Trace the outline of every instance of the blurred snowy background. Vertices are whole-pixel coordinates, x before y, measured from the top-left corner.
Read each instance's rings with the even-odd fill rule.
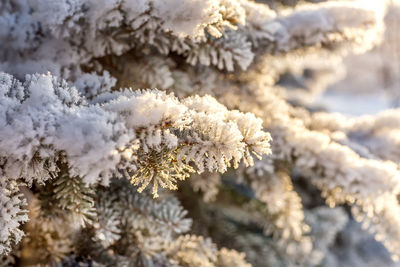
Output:
[[[322,110],[341,113],[350,116],[371,115],[390,108],[400,108],[400,1],[393,1],[393,5],[390,9],[385,19],[386,29],[384,42],[365,54],[349,55],[343,60],[334,60],[321,58],[310,64],[310,67],[300,73],[296,73],[296,67],[281,76],[280,83],[286,90],[287,98],[296,104],[306,107],[311,110]],[[374,240],[372,236],[368,237],[354,221],[350,221],[346,231],[341,232],[338,237],[338,242],[343,245],[338,247],[333,252],[338,258],[343,260],[342,266],[379,266],[379,262],[386,262],[387,266],[400,266],[400,264],[392,262],[389,255],[383,246]],[[367,255],[375,255],[375,258],[368,259]],[[349,244],[354,242],[358,244]]]
[[[368,114],[375,114],[383,110],[390,108],[400,108],[400,6],[399,1],[393,1],[394,5],[390,9],[385,19],[386,25],[386,31],[383,43],[365,54],[349,55],[342,61],[340,60],[336,61],[320,58],[320,64],[315,67],[311,66],[300,74],[290,71],[281,78],[283,85],[288,88],[287,95],[294,102],[302,102],[299,104],[308,106],[311,109],[321,109],[329,111],[337,112],[353,116]]]

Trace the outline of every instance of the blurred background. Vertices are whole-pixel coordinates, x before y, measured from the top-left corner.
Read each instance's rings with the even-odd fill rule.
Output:
[[[334,61],[321,58],[299,73],[294,69],[289,70],[281,76],[280,82],[286,91],[287,97],[292,103],[305,106],[312,110],[322,110],[338,112],[348,115],[355,115],[374,114],[386,109],[400,107],[400,7],[400,1],[394,1],[385,18],[386,30],[384,39],[381,44],[365,54],[347,55],[343,60],[339,59]],[[294,5],[299,1],[286,1]]]

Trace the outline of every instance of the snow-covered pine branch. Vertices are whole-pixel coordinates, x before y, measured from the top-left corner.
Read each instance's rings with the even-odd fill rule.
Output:
[[[237,166],[242,159],[248,164],[252,164],[251,154],[258,156],[270,153],[270,135],[262,130],[262,121],[250,114],[228,110],[210,96],[189,98],[180,101],[172,95],[156,90],[131,91],[127,90],[117,93],[99,95],[94,104],[89,104],[74,87],[69,87],[65,82],[50,75],[35,75],[27,76],[23,84],[3,72],[0,77],[2,117],[1,138],[2,176],[12,179],[23,178],[27,183],[44,182],[50,178],[50,173],[57,171],[56,161],[64,155],[68,164],[70,175],[82,177],[85,183],[92,184],[97,182],[107,184],[112,175],[116,174],[119,169],[129,170],[133,173],[139,172],[146,175],[135,178],[133,182],[143,184],[142,190],[152,181],[155,195],[159,186],[175,189],[176,178],[184,180],[186,171],[193,170],[188,164],[193,162],[200,172],[204,170],[224,172],[229,165]]]
[[[246,29],[254,46],[259,48],[262,53],[283,53],[298,49],[302,49],[310,47],[333,49],[340,47],[340,45],[347,44],[358,45],[357,50],[362,51],[368,50],[380,40],[383,33],[383,17],[385,13],[385,1],[379,3],[368,1],[354,1],[330,1],[316,5],[303,5],[291,12],[284,12],[278,15],[274,14],[266,5],[249,2],[245,4],[246,12]]]
[[[333,206],[344,203],[354,205],[353,212],[356,212],[358,220],[364,219],[367,225],[371,227],[373,233],[379,233],[378,237],[383,240],[387,238],[391,240],[386,242],[387,248],[396,255],[397,240],[400,240],[398,235],[389,229],[388,224],[397,229],[398,221],[398,216],[383,216],[387,210],[399,205],[395,200],[399,194],[400,172],[397,161],[383,160],[376,158],[364,157],[350,147],[341,144],[335,141],[325,129],[339,128],[351,123],[336,117],[336,124],[330,125],[333,120],[326,120],[322,122],[321,131],[311,130],[306,126],[310,123],[309,116],[304,116],[305,111],[299,113],[285,103],[281,97],[275,92],[276,88],[266,86],[261,75],[268,75],[268,73],[255,73],[249,74],[254,84],[249,83],[249,78],[244,78],[251,95],[257,95],[257,98],[241,95],[240,104],[231,100],[231,107],[252,112],[263,119],[266,127],[271,133],[274,140],[272,149],[273,153],[272,157],[279,162],[284,161],[295,171],[308,178],[322,191],[322,195],[326,200],[328,205]],[[374,127],[374,121],[378,127],[379,121],[388,126],[378,128],[385,132],[385,127],[395,130],[396,126],[396,120],[392,118],[388,122],[384,122],[385,118],[395,117],[396,110],[386,112],[373,119],[368,116],[358,122],[361,135]],[[379,152],[378,147],[385,148],[385,142],[375,142],[376,148]],[[273,168],[271,161],[267,160],[267,169]],[[316,117],[324,118],[323,112]],[[376,225],[371,222],[376,221]],[[373,220],[369,218],[378,218]]]
[[[204,264],[198,266],[236,266],[249,266],[244,259],[244,254],[224,248],[218,250],[215,244],[203,237],[186,234],[190,229],[192,221],[186,217],[187,213],[175,197],[164,195],[155,200],[151,196],[150,192],[138,193],[125,180],[114,181],[109,187],[98,187],[95,206],[98,220],[93,222],[85,229],[75,229],[73,224],[55,217],[51,218],[41,218],[40,208],[43,203],[33,199],[29,223],[27,224],[28,238],[24,239],[23,244],[26,252],[32,250],[40,252],[38,258],[28,253],[24,254],[23,263],[27,264],[39,260],[67,265],[79,260],[77,255],[85,255],[82,261],[89,257],[95,264],[101,265],[105,263],[115,265],[141,265],[174,266],[195,264]],[[66,239],[75,239],[79,242],[66,242]]]
[[[17,182],[1,177],[0,182],[0,205],[1,209],[0,212],[0,255],[6,254],[10,252],[12,244],[13,246],[20,241],[23,235],[23,231],[21,231],[20,226],[28,220],[27,213],[25,209],[27,204],[22,194],[19,190]]]
[[[386,230],[380,229],[378,225],[397,225],[397,216],[390,217],[384,216],[382,212],[396,204],[388,199],[395,199],[398,194],[400,178],[400,172],[397,159],[380,156],[371,157],[360,152],[359,146],[375,145],[371,153],[390,152],[387,148],[388,144],[395,150],[397,125],[396,110],[388,111],[374,117],[368,116],[357,121],[323,113],[317,113],[312,117],[304,110],[300,112],[286,103],[279,93],[279,87],[274,85],[276,77],[267,64],[259,67],[238,78],[233,78],[231,83],[227,83],[223,76],[218,76],[214,81],[214,88],[220,89],[212,91],[229,107],[251,112],[263,119],[264,125],[271,133],[274,140],[272,158],[280,164],[283,162],[296,172],[307,177],[322,191],[322,195],[326,200],[328,205],[334,206],[343,203],[354,205],[354,211],[359,219],[364,218],[373,230],[377,226],[380,230],[380,238],[390,238],[388,247],[394,254],[398,237],[386,226]],[[254,188],[256,192],[272,181],[260,180]],[[264,163],[268,172],[274,172],[274,162],[268,160]],[[363,216],[368,209],[371,218],[381,218],[375,227],[367,215]],[[361,144],[356,147],[348,142],[342,142],[343,136]],[[374,136],[382,132],[381,141],[377,142]],[[344,131],[336,136],[328,132],[333,131]],[[272,178],[264,175],[264,180]],[[257,197],[262,199],[262,194]]]
[[[105,1],[102,5],[95,1],[75,1],[19,0],[15,2],[7,0],[1,6],[3,18],[0,22],[4,31],[0,33],[0,38],[8,41],[0,45],[3,50],[7,49],[8,53],[0,57],[6,66],[3,71],[10,69],[19,74],[19,70],[30,66],[7,66],[8,57],[15,52],[15,58],[22,54],[25,61],[29,58],[33,61],[30,65],[41,68],[36,62],[49,65],[56,61],[59,65],[53,65],[52,72],[56,74],[72,75],[70,69],[66,74],[63,68],[78,64],[90,65],[92,59],[112,54],[120,55],[132,49],[142,49],[154,48],[164,55],[176,53],[184,57],[189,64],[196,65],[215,66],[232,72],[238,66],[243,70],[247,69],[256,55],[267,53],[285,53],[304,47],[325,47],[329,49],[339,47],[343,44],[357,45],[358,49],[364,51],[375,44],[382,33],[382,19],[386,5],[385,1],[364,4],[364,1],[338,1],[305,6],[288,14],[279,14],[263,4],[258,4],[246,0],[236,1],[214,0],[201,1],[197,0],[177,0],[169,5],[150,0],[142,1]]]
[[[336,135],[339,140],[348,140],[355,143],[364,148],[365,153],[374,155],[373,157],[385,160],[389,160],[399,164],[400,160],[400,156],[399,152],[400,140],[399,130],[400,124],[400,110],[396,109],[384,111],[374,116],[368,115],[355,118],[350,118],[339,114],[317,113],[312,115],[309,128],[317,130],[326,131],[331,134],[335,139]]]
[[[28,184],[45,182],[61,169],[57,162],[61,160],[66,161],[69,177],[79,176],[88,184],[100,183],[107,184],[113,175],[126,174],[134,185],[141,185],[140,192],[151,183],[153,188],[153,196],[157,196],[158,186],[177,190],[176,181],[185,179],[190,173],[196,170],[188,164],[193,162],[200,173],[204,170],[224,172],[232,162],[235,167],[243,158],[247,164],[252,164],[251,154],[258,156],[270,152],[269,146],[270,138],[269,134],[262,131],[261,121],[253,116],[235,111],[229,111],[210,97],[204,98],[219,109],[220,116],[215,117],[210,114],[212,106],[205,103],[202,98],[187,99],[182,104],[175,97],[156,90],[140,91],[136,92],[126,91],[119,93],[100,95],[96,104],[89,104],[74,87],[70,87],[63,81],[49,75],[35,75],[27,76],[23,84],[7,74],[1,73],[0,81],[1,95],[1,138],[0,142],[2,179],[16,180],[22,179]],[[6,230],[4,241],[17,229]],[[14,228],[18,227],[18,222],[22,217],[17,216]],[[63,187],[54,193],[65,194]]]

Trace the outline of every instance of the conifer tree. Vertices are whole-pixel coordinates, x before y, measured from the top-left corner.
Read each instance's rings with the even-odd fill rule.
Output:
[[[400,189],[400,109],[387,110],[375,116],[350,117],[321,111],[317,112],[308,106],[303,93],[287,93],[289,87],[306,87],[311,93],[323,90],[329,83],[342,76],[337,70],[343,58],[350,53],[362,54],[380,44],[384,33],[384,19],[393,1],[353,0],[321,1],[241,0],[1,0],[0,8],[0,259],[3,266],[182,266],[222,267],[275,266],[368,266],[391,266],[400,257],[400,205],[398,201]],[[373,237],[384,246],[373,250],[364,248],[362,241]],[[285,83],[288,74],[295,78],[295,86]]]

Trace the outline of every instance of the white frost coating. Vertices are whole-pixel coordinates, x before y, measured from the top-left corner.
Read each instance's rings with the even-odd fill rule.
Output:
[[[277,247],[281,250],[286,252],[289,257],[296,258],[309,257],[312,252],[312,239],[308,235],[310,228],[304,221],[304,214],[300,196],[294,190],[292,182],[287,174],[282,171],[275,170],[269,166],[272,164],[270,157],[261,161],[256,162],[254,166],[246,170],[246,176],[258,200],[266,204],[267,209],[264,229],[265,233],[274,237],[277,241]]]
[[[112,77],[109,72],[105,71],[102,75],[98,75],[94,72],[90,73],[86,73],[81,76],[75,81],[75,85],[80,92],[89,100],[94,98],[103,93],[109,92],[114,87],[116,83],[116,79]]]
[[[243,158],[246,165],[253,165],[253,161],[250,152],[259,157],[263,154],[267,154],[271,153],[268,143],[271,141],[270,134],[262,132],[262,121],[252,114],[235,111],[228,111],[225,106],[221,105],[213,98],[207,95],[204,97],[191,97],[185,100],[185,104],[190,108],[198,112],[194,121],[193,127],[206,137],[207,141],[197,141],[200,137],[189,138],[190,142],[199,143],[199,147],[195,146],[181,151],[185,154],[189,150],[188,160],[198,154],[200,155],[209,150],[213,151],[212,147],[216,147],[215,151],[210,155],[209,159],[216,158],[217,162],[208,160],[207,165],[208,170],[212,171],[216,168],[223,172],[230,166],[223,162],[230,162],[233,158],[233,166],[237,169],[239,161]],[[202,162],[195,160],[196,164],[199,166],[200,170],[204,170],[204,166]],[[208,129],[216,129],[211,131]]]
[[[267,47],[262,48],[273,52],[286,52],[295,49],[309,46],[320,45],[332,45],[349,42],[353,42],[359,45],[357,49],[361,52],[369,49],[379,41],[383,31],[383,18],[385,10],[385,2],[359,1],[333,1],[316,5],[305,5],[297,8],[295,12],[285,12],[277,16],[273,16],[272,12],[264,5],[258,4],[247,4],[248,22],[249,36],[257,46],[260,42]]]
[[[217,250],[216,245],[208,238],[206,239],[201,236],[187,235],[182,235],[171,243],[167,251],[167,255],[173,259],[173,263],[179,266],[197,266],[201,267],[222,266],[245,267],[250,267],[251,265],[245,262],[243,253],[238,253],[237,251],[224,248]]]
[[[337,114],[316,113],[311,117],[310,128],[318,130],[323,130],[328,132],[332,135],[344,135],[349,140],[359,145],[370,154],[376,155],[378,157],[386,160],[390,160],[396,163],[400,163],[400,134],[399,130],[400,126],[400,109],[393,109],[391,110],[384,111],[374,116],[367,115],[355,118],[350,118],[343,115]]]
[[[0,242],[0,255],[10,252],[10,248],[12,244],[18,243],[21,239],[23,235],[23,231],[19,228],[22,224],[28,220],[27,212],[24,209],[27,204],[21,193],[20,193],[18,188],[18,184],[13,181],[1,177],[1,170],[0,173]]]
[[[257,123],[240,126],[238,121],[227,118],[230,111],[226,110],[217,117],[194,109],[190,110],[176,98],[156,90],[139,91],[135,92],[127,91],[111,95],[107,101],[100,104],[88,104],[74,87],[70,88],[66,83],[49,75],[37,75],[27,76],[26,81],[23,85],[9,75],[2,73],[0,77],[1,106],[0,113],[2,126],[0,130],[0,154],[2,159],[8,159],[2,167],[3,175],[14,179],[23,178],[29,183],[36,181],[43,182],[49,178],[49,173],[56,171],[54,164],[62,154],[67,157],[71,175],[83,177],[85,183],[95,183],[99,181],[106,184],[118,167],[121,161],[129,161],[131,170],[139,167],[135,163],[139,141],[144,154],[154,151],[160,152],[166,147],[171,150],[180,148],[180,154],[187,163],[194,161],[201,171],[206,167],[211,171],[224,171],[233,159],[235,167],[245,155],[248,162],[248,154],[253,151],[258,154],[269,153],[269,134],[262,131],[261,123],[254,117],[249,118]],[[251,143],[247,144],[241,131],[251,133]],[[196,152],[199,146],[203,146],[200,153]],[[247,115],[236,113],[237,118]],[[37,168],[32,168],[32,164],[38,164]],[[142,161],[143,154],[137,158]]]
[[[287,141],[293,144],[294,152],[294,156],[298,156],[300,152],[302,156],[296,160],[296,166],[306,173],[309,173],[315,184],[319,185],[322,190],[333,191],[334,198],[345,200],[348,195],[357,198],[373,199],[375,197],[387,192],[398,192],[400,184],[400,173],[396,165],[392,162],[386,162],[362,158],[349,148],[332,142],[328,136],[315,132],[310,131],[301,133],[299,132],[287,137]],[[324,169],[319,169],[317,165],[322,165]],[[317,155],[315,153],[319,151]]]
[[[203,35],[204,28],[206,25],[216,23],[223,18],[217,13],[219,1],[213,0],[191,0],[187,1],[183,0],[173,0],[168,2],[162,1],[152,1],[152,5],[154,8],[154,13],[156,16],[165,20],[163,27],[169,29],[178,34],[178,36],[196,36]]]
[[[85,176],[87,182],[94,182],[98,180],[101,173],[106,174],[107,170],[113,169],[119,160],[118,155],[113,155],[113,150],[124,141],[128,141],[126,136],[128,132],[124,126],[117,122],[114,114],[105,112],[98,106],[87,106],[75,88],[68,88],[65,82],[59,81],[50,75],[39,75],[27,76],[24,86],[6,74],[2,73],[1,78],[1,121],[3,125],[0,130],[1,134],[0,145],[1,157],[9,159],[3,167],[3,175],[15,179],[22,177],[30,184],[33,180],[42,181],[49,179],[48,172],[55,171],[54,167],[48,169],[43,166],[37,169],[30,165],[37,161],[41,166],[47,158],[51,162],[55,161],[59,152],[64,151],[69,158],[72,173],[76,175]],[[110,177],[104,177],[105,181]]]
[[[352,121],[345,118],[311,115],[305,110],[294,108],[279,95],[278,79],[288,65],[303,71],[305,64],[292,60],[300,54],[310,54],[320,58],[323,51],[339,56],[349,48],[364,51],[379,41],[386,1],[328,1],[324,3],[301,4],[297,8],[276,12],[260,1],[196,0],[157,1],[153,0],[3,0],[0,4],[0,69],[17,77],[22,83],[4,73],[0,73],[0,202],[13,207],[0,217],[0,254],[8,249],[10,237],[18,239],[22,234],[17,228],[27,217],[17,217],[22,202],[10,196],[7,186],[24,181],[41,197],[40,187],[49,185],[60,170],[60,160],[69,168],[63,175],[80,178],[93,188],[100,183],[107,185],[113,176],[129,178],[139,192],[151,186],[153,195],[162,198],[166,191],[159,188],[177,189],[177,182],[186,178],[194,171],[206,173],[191,184],[194,188],[203,191],[206,200],[217,199],[218,187],[225,185],[225,178],[213,173],[207,178],[208,171],[226,172],[229,166],[238,167],[242,160],[246,166],[255,165],[238,180],[249,184],[252,200],[264,214],[259,239],[268,239],[280,252],[272,252],[298,265],[308,262],[308,258],[318,258],[316,265],[322,260],[321,255],[344,222],[342,213],[325,235],[318,233],[318,223],[335,214],[319,210],[314,210],[307,226],[308,208],[294,189],[295,177],[288,177],[293,173],[319,188],[329,207],[349,203],[354,216],[368,225],[375,234],[395,255],[399,250],[399,206],[396,198],[399,192],[398,144],[399,128],[397,111]],[[190,220],[185,219],[186,212],[175,202],[156,206],[151,200],[143,201],[143,194],[132,200],[132,194],[108,188],[108,196],[97,204],[98,225],[94,225],[94,240],[119,259],[115,265],[123,265],[137,254],[143,254],[147,261],[156,257],[154,264],[165,263],[167,253],[172,265],[246,266],[243,255],[226,249],[218,250],[211,242],[195,236],[172,238],[189,230]],[[107,249],[126,236],[124,230],[134,236],[126,241],[129,256],[120,256],[118,250]],[[274,138],[273,157],[253,163],[253,155],[258,158],[271,152],[271,136],[265,130],[271,131]],[[157,88],[179,93],[178,98],[159,90],[138,90],[138,88]],[[72,238],[64,238],[56,244],[70,245]],[[68,83],[49,74],[27,74],[49,72],[66,79]],[[313,234],[320,235],[323,240],[314,240]],[[36,223],[46,228],[40,217]],[[8,215],[15,219],[1,220]],[[306,56],[302,61],[314,60]],[[129,206],[134,200],[139,205]],[[244,238],[248,245],[255,244]]]
[[[363,52],[379,41],[382,30],[381,21],[387,1],[381,1],[365,4],[361,1],[339,1],[309,5],[305,5],[289,14],[278,15],[265,5],[244,0],[238,1],[206,0],[174,0],[173,4],[164,1],[144,0],[114,1],[74,0],[51,1],[47,0],[17,0],[17,9],[13,8],[12,0],[6,0],[4,4],[5,8],[0,17],[1,39],[7,41],[0,44],[1,51],[8,51],[4,55],[0,51],[0,57],[5,67],[0,67],[3,71],[14,74],[21,78],[28,72],[34,73],[34,66],[8,64],[8,61],[16,61],[21,57],[26,63],[30,58],[31,64],[36,64],[36,70],[50,71],[65,78],[75,79],[82,74],[78,65],[88,63],[91,59],[108,55],[121,55],[133,48],[145,46],[155,47],[161,54],[176,53],[184,57],[188,63],[195,65],[216,66],[220,69],[231,71],[239,68],[243,70],[247,69],[256,57],[265,53],[288,52],[304,47],[317,47],[322,46],[331,49],[341,48],[348,43]]]
[[[162,92],[155,94],[150,91],[144,91],[142,92],[130,93],[120,96],[118,96],[105,105],[105,109],[112,112],[115,112],[125,117],[126,123],[129,128],[133,128],[144,127],[150,125],[155,125],[160,124],[165,121],[173,123],[174,126],[178,128],[186,124],[187,116],[184,114],[187,112],[187,108],[183,105],[179,103],[178,99],[169,96]]]
[[[328,205],[332,207],[346,203],[354,206],[354,212],[358,209],[368,217],[358,216],[372,223],[371,229],[374,234],[379,229],[381,237],[391,239],[385,244],[395,255],[398,244],[394,238],[390,238],[391,232],[388,225],[394,229],[398,229],[398,214],[390,214],[394,216],[382,216],[383,210],[390,210],[393,203],[380,200],[396,198],[400,188],[400,170],[394,156],[376,153],[375,157],[366,157],[353,150],[353,146],[339,142],[335,134],[339,133],[350,140],[367,147],[363,142],[363,136],[368,140],[374,140],[373,136],[381,134],[382,138],[393,140],[389,132],[393,131],[393,136],[397,130],[397,111],[388,111],[374,118],[366,117],[354,121],[333,115],[319,115],[314,118],[305,110],[300,111],[287,104],[279,95],[278,88],[272,87],[274,74],[268,65],[260,65],[254,72],[250,72],[239,79],[243,83],[231,84],[220,98],[229,107],[237,107],[241,110],[251,112],[263,119],[265,127],[270,131],[273,138],[272,157],[276,163],[264,163],[264,167],[268,170],[273,170],[274,164],[288,166],[294,172],[304,177],[319,188]],[[371,152],[385,151],[388,153],[396,149],[386,150],[388,144],[395,145],[394,141],[389,143],[372,141],[376,146]],[[269,182],[259,179],[255,187],[256,191],[267,186]],[[217,86],[224,87],[222,80]],[[367,218],[382,218],[379,220]],[[374,204],[375,199],[379,205]]]
[[[33,18],[46,26],[50,26],[52,30],[63,27],[78,27],[78,20],[84,16],[87,17],[89,24],[92,29],[98,28],[103,29],[109,26],[118,27],[124,22],[123,13],[134,27],[137,22],[144,13],[150,14],[150,16],[158,18],[163,29],[179,36],[200,36],[204,35],[204,28],[210,24],[216,23],[222,19],[219,13],[219,1],[213,0],[202,1],[200,0],[192,0],[188,1],[180,0],[169,1],[169,2],[149,0],[129,0],[125,1],[115,0],[99,1],[90,0],[86,1],[80,0],[66,0],[60,1],[38,0],[30,0],[29,3],[34,9]],[[65,21],[69,21],[67,25],[63,25]]]

